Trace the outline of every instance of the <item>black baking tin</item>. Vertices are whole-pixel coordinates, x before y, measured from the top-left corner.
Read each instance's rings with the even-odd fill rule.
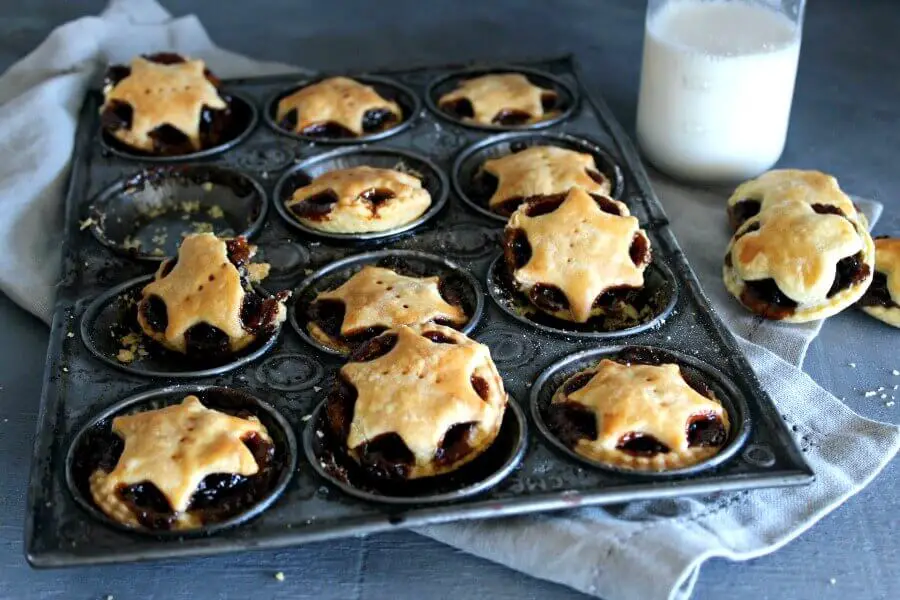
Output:
[[[288,422],[269,404],[252,395],[238,389],[199,385],[181,385],[141,392],[114,404],[100,412],[86,423],[73,438],[66,457],[66,482],[70,492],[77,503],[95,519],[109,527],[135,534],[139,534],[169,540],[192,536],[208,535],[247,522],[265,511],[284,491],[297,467],[298,449],[296,438]],[[129,527],[111,519],[98,508],[90,497],[84,494],[76,479],[73,465],[83,440],[88,433],[96,428],[108,429],[116,416],[157,409],[179,403],[187,396],[192,394],[198,396],[203,404],[211,408],[226,407],[247,410],[257,417],[265,427],[275,446],[276,455],[281,457],[282,467],[267,494],[247,510],[229,519],[190,530],[153,530]]]
[[[273,201],[278,212],[287,224],[303,234],[345,243],[364,242],[382,242],[413,230],[426,223],[440,212],[447,202],[449,187],[447,178],[440,168],[425,156],[398,148],[365,146],[344,148],[317,155],[301,162],[284,173],[275,186]],[[330,171],[360,166],[391,169],[397,168],[409,170],[421,180],[423,187],[431,194],[431,205],[423,214],[406,224],[384,231],[357,233],[336,233],[317,230],[302,223],[285,205],[297,188],[307,185],[315,178]]]
[[[420,98],[414,91],[391,78],[372,75],[362,75],[353,77],[358,81],[374,88],[384,98],[395,102],[402,108],[403,118],[400,123],[385,130],[352,138],[342,138],[306,135],[287,130],[280,126],[276,119],[278,102],[283,98],[303,88],[328,78],[330,76],[322,76],[296,83],[274,93],[266,103],[264,114],[265,121],[275,132],[303,142],[338,145],[361,144],[383,140],[400,133],[411,126],[422,110],[422,104]]]
[[[606,176],[611,186],[610,197],[621,201],[625,190],[625,184],[622,171],[614,158],[601,146],[585,138],[571,135],[542,131],[540,132],[518,132],[502,134],[482,140],[465,149],[459,154],[452,167],[451,180],[455,194],[477,212],[504,225],[509,218],[493,212],[488,207],[489,197],[481,197],[476,190],[474,183],[483,164],[488,160],[503,157],[533,146],[554,146],[592,155],[600,173]]]
[[[200,163],[159,166],[137,172],[125,179],[117,181],[101,192],[89,208],[90,231],[100,243],[113,250],[141,260],[158,261],[175,254],[183,233],[192,233],[196,223],[209,224],[215,234],[230,237],[241,235],[250,239],[263,227],[268,208],[267,193],[256,180],[238,170]],[[181,204],[200,202],[199,210],[192,212],[183,211]],[[129,238],[142,242],[138,248],[128,248],[125,242]],[[222,217],[214,217],[208,212],[215,207],[222,211]],[[166,241],[159,245],[153,242],[153,236],[163,235]],[[145,216],[152,208],[163,213],[156,216]]]
[[[305,319],[301,313],[306,310],[318,293],[337,288],[363,267],[367,265],[377,266],[395,259],[407,263],[422,273],[418,275],[423,277],[452,275],[458,277],[467,284],[467,299],[472,308],[468,322],[458,330],[467,335],[476,327],[483,313],[484,307],[484,295],[479,284],[472,274],[453,262],[436,255],[410,250],[385,250],[352,255],[325,266],[302,281],[293,292],[288,312],[288,318],[295,332],[307,343],[323,352],[339,356],[344,355],[340,351],[322,344],[308,333]]]
[[[546,332],[514,320],[489,299],[472,337],[489,346],[510,396],[526,401],[537,376],[553,363],[578,352],[627,344],[669,348],[710,365],[746,400],[750,428],[742,450],[718,466],[692,474],[656,479],[586,467],[561,452],[533,426],[528,427],[527,451],[511,474],[483,494],[445,504],[393,506],[356,499],[321,478],[304,458],[278,502],[248,523],[207,536],[168,541],[116,531],[86,514],[69,494],[65,479],[65,461],[69,442],[80,427],[114,402],[140,391],[170,385],[170,377],[149,378],[132,375],[97,360],[83,345],[78,321],[92,299],[127,280],[151,273],[153,265],[112,252],[79,227],[97,193],[137,170],[134,162],[103,152],[98,124],[99,91],[90,95],[83,107],[68,191],[63,269],[48,353],[28,496],[25,547],[29,563],[42,567],[177,557],[287,546],[306,542],[465,519],[489,518],[586,506],[811,482],[812,474],[789,431],[730,334],[711,309],[671,231],[634,148],[601,98],[585,93],[570,57],[529,63],[578,91],[572,115],[547,127],[549,131],[590,139],[610,154],[621,169],[626,187],[621,197],[648,233],[655,257],[671,270],[679,292],[672,312],[661,324],[616,340],[591,339]],[[239,387],[271,404],[298,433],[306,427],[343,360],[313,349],[288,327],[266,356],[227,373],[203,377],[197,384]],[[478,214],[454,194],[439,215],[410,234],[381,243],[385,249],[415,250],[443,256],[471,272],[478,282],[485,282],[489,265],[498,252],[501,230],[495,221]],[[256,239],[261,255],[273,261],[273,274],[265,283],[268,290],[293,289],[313,272],[334,261],[362,252],[358,245],[329,240],[292,229],[271,213]],[[242,143],[204,162],[245,171],[260,182],[272,200],[275,182],[293,165],[323,153],[328,146],[305,143],[260,126]],[[450,174],[455,156],[493,133],[453,124],[427,110],[405,130],[385,141],[390,146],[426,156],[445,174]],[[259,107],[297,79],[281,76],[229,82],[228,89],[236,89]],[[459,69],[455,66],[396,71],[386,74],[425,99],[429,83]]]

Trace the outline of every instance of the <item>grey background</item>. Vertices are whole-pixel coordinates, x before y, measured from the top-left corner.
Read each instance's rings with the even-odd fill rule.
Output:
[[[0,581],[0,598],[122,599],[139,598],[347,598],[422,597],[573,598],[582,596],[566,588],[536,580],[407,532],[318,544],[287,550],[143,565],[33,572],[26,566],[21,547],[24,499],[48,329],[0,295]],[[175,15],[197,13],[218,45],[259,58],[295,63],[319,69],[361,68],[577,53],[591,91],[604,95],[627,129],[633,127],[645,4],[637,0],[591,0],[558,2],[474,1],[314,1],[204,2],[196,0],[165,3]],[[815,0],[808,11],[790,134],[782,164],[831,171],[854,194],[883,201],[887,210],[875,233],[900,234],[900,24],[900,4],[891,0]],[[799,539],[773,555],[738,565],[715,559],[703,568],[695,598],[761,599],[900,598],[900,540],[892,530],[898,525],[900,471],[894,461],[870,487],[834,512]],[[805,368],[815,380],[865,416],[900,423],[900,403],[888,408],[880,398],[864,398],[864,391],[900,383],[890,372],[900,368],[900,334],[853,310],[828,320],[809,352]],[[52,28],[65,21],[102,10],[102,1],[45,0],[25,2],[0,1],[0,68],[4,69],[43,40]],[[284,583],[272,578],[277,570],[285,573]]]

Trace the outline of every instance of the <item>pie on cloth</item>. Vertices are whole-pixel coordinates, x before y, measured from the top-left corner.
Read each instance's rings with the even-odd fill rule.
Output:
[[[410,480],[449,473],[470,462],[489,448],[499,433],[507,401],[503,383],[487,347],[448,327],[427,324],[415,327],[402,326],[388,331],[359,347],[340,370],[337,385],[327,400],[327,415],[330,428],[349,456],[375,479]]]

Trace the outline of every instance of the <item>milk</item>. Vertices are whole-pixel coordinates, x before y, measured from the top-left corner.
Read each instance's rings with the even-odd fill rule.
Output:
[[[784,15],[763,7],[739,1],[672,0],[647,17],[637,121],[638,141],[646,157],[662,170],[680,178],[705,181],[728,181],[752,177],[771,167],[781,155],[786,137],[800,47],[800,28]]]

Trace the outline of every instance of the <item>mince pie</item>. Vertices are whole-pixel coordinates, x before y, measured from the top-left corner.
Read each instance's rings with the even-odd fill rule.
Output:
[[[345,77],[332,77],[304,87],[292,94],[280,99],[277,106],[276,120],[282,128],[302,135],[333,138],[354,138],[383,131],[400,123],[403,118],[402,108],[395,102],[384,98],[372,87]]]
[[[883,237],[874,240],[875,252],[875,271],[872,282],[868,289],[859,302],[862,309],[870,315],[894,327],[900,327],[900,238],[893,238]]]
[[[488,202],[489,210],[508,217],[523,202],[537,197],[563,195],[572,187],[579,187],[592,194],[607,196],[611,190],[610,182],[599,171],[592,155],[553,146],[534,146],[506,156],[486,161],[478,178],[491,177],[496,181],[495,189]]]
[[[324,232],[349,234],[387,231],[410,223],[427,211],[432,201],[429,191],[423,187],[421,180],[414,176],[397,170],[361,166],[329,171],[313,179],[309,184],[295,190],[290,198],[285,203],[286,208],[307,227]]]
[[[345,352],[388,329],[403,325],[422,325],[428,323],[436,323],[458,328],[464,325],[469,319],[462,305],[462,296],[454,287],[454,282],[437,276],[429,277],[406,276],[388,268],[366,265],[336,289],[320,292],[309,306],[307,329],[311,336],[326,346]]]
[[[179,404],[117,417],[112,420],[112,436],[92,442],[91,461],[88,488],[94,502],[108,517],[125,526],[155,530],[177,530],[194,529],[228,519],[250,508],[263,494],[276,463],[275,446],[266,428],[254,415],[234,415],[208,408],[195,396],[189,395]]]
[[[704,461],[719,453],[726,443],[730,426],[728,414],[712,391],[702,382],[688,381],[678,364],[644,359],[638,355],[635,360],[603,359],[597,365],[579,372],[565,381],[556,392],[546,412],[546,420],[553,434],[574,452],[591,460],[614,467],[642,471],[661,471],[684,468]]]
[[[489,348],[448,327],[428,324],[414,328],[402,326],[388,331],[357,348],[340,370],[336,386],[325,403],[329,429],[346,454],[371,478],[378,481],[406,481],[450,473],[473,460],[490,447],[499,433],[507,401],[502,380],[491,358]]]
[[[521,74],[507,73],[481,76],[460,82],[456,89],[440,97],[438,104],[441,109],[458,119],[483,125],[520,126],[528,125],[554,117],[558,96],[555,91],[536,86]]]
[[[768,171],[767,172],[738,186],[728,201],[728,215],[732,229],[736,230],[750,218],[784,201],[798,201],[813,205],[818,210],[861,220],[864,229],[868,229],[865,217],[855,206],[849,197],[840,189],[837,179],[830,175],[818,171],[789,169]]]
[[[272,335],[286,317],[285,301],[290,293],[282,292],[268,298],[254,290],[251,284],[265,277],[268,271],[267,264],[249,264],[257,249],[241,237],[225,240],[210,234],[195,234],[185,238],[179,249],[177,257],[168,259],[161,264],[152,282],[143,288],[137,312],[138,322],[144,333],[167,349],[199,359],[222,357],[241,350],[260,340]]]
[[[114,138],[128,147],[148,154],[170,156],[186,154],[220,145],[232,138],[236,120],[230,105],[231,98],[219,91],[220,81],[207,70],[202,60],[192,60],[172,52],[133,58],[129,66],[115,64],[107,70],[104,88],[104,102],[100,110],[102,128]]]
[[[577,323],[585,323],[594,316],[602,315],[624,295],[644,286],[644,272],[651,259],[650,242],[635,217],[630,216],[625,204],[603,196],[593,196],[578,187],[571,189],[568,194],[537,198],[521,205],[508,221],[504,235],[504,259],[513,284],[538,309],[556,318]]]
[[[857,301],[864,293],[872,279],[875,254],[872,239],[858,219],[831,212],[830,207],[798,201],[786,201],[747,220],[738,230],[729,245],[724,261],[723,276],[726,287],[748,310],[766,318],[791,322],[805,322],[831,316]]]

